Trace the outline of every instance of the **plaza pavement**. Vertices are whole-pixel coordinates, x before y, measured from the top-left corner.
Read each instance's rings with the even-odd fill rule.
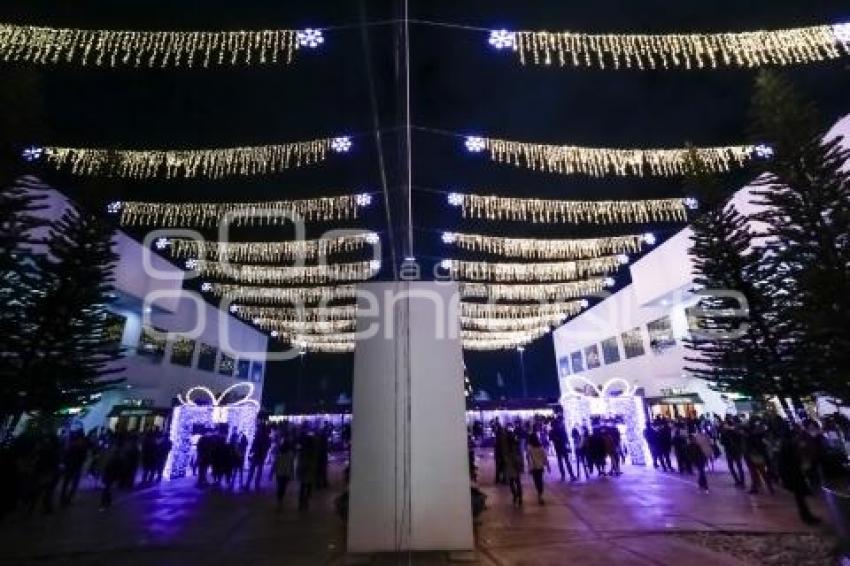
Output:
[[[368,562],[375,564],[445,564],[454,560],[489,565],[629,565],[726,566],[737,564],[831,564],[823,555],[823,546],[830,543],[828,528],[809,528],[798,521],[791,496],[778,489],[776,495],[751,496],[732,486],[731,478],[723,469],[709,474],[710,493],[701,493],[692,478],[627,465],[621,477],[561,483],[557,473],[547,475],[546,505],[538,505],[528,475],[523,478],[526,502],[522,508],[513,507],[507,487],[493,485],[492,455],[486,452],[479,455],[481,488],[488,496],[488,508],[476,522],[477,549],[474,557],[431,554],[360,557],[345,556],[345,527],[335,513],[333,501],[341,489],[340,469],[333,469],[331,489],[317,493],[308,512],[296,511],[296,485],[291,485],[283,510],[277,512],[270,481],[258,493],[196,488],[188,478],[130,492],[118,492],[112,509],[101,512],[97,510],[97,494],[93,485],[86,485],[73,505],[48,516],[12,517],[0,527],[0,564],[192,565],[341,564]],[[817,550],[789,554],[782,545],[793,547],[806,543]],[[815,501],[814,512],[826,519],[824,507]]]

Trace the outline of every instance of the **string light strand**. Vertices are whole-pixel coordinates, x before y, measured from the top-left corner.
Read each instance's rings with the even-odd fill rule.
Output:
[[[680,176],[687,173],[689,155],[696,155],[710,172],[725,172],[744,165],[756,156],[756,145],[746,145],[711,147],[660,149],[631,149],[586,147],[567,145],[555,145],[474,136],[465,138],[466,149],[472,152],[488,151],[492,161],[544,172],[566,175],[581,174],[599,178],[607,175],[622,176]]]
[[[837,58],[850,54],[850,24],[836,24],[773,30],[761,30],[729,33],[643,34],[593,34],[577,32],[521,31],[493,30],[489,37],[490,44],[497,49],[514,51],[522,65],[528,64],[567,67],[589,67],[623,69],[697,69],[731,67],[752,68],[762,66],[783,66],[818,62]]]
[[[571,224],[586,223],[606,224],[617,223],[680,222],[687,221],[687,210],[696,206],[694,199],[673,198],[648,200],[618,201],[573,201],[519,198],[452,193],[447,196],[450,204],[462,207],[463,218],[477,218],[489,220],[528,221],[534,223],[567,223]]]
[[[518,282],[547,282],[572,280],[591,275],[606,274],[617,270],[623,263],[623,257],[614,255],[563,262],[537,263],[498,263],[452,260],[443,260],[441,267],[447,270],[453,278],[474,281]]]
[[[443,242],[474,252],[481,252],[504,257],[545,260],[550,259],[575,259],[601,256],[605,254],[639,253],[650,238],[650,235],[633,235],[579,239],[555,239],[513,238],[475,234],[445,232],[442,237]]]

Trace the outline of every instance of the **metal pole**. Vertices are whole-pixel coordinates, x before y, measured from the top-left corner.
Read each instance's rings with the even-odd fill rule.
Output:
[[[526,399],[528,398],[527,384],[526,379],[524,364],[524,347],[520,345],[517,349],[520,355],[521,374],[521,378],[523,398]]]
[[[297,383],[297,400],[299,407],[299,411],[301,410],[302,400],[302,385],[304,370],[304,361],[306,352],[302,350],[299,355],[300,357],[299,375]]]

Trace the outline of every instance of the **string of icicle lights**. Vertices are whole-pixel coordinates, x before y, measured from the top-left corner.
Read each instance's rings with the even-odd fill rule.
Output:
[[[528,329],[520,331],[493,331],[461,330],[461,337],[464,342],[485,341],[489,341],[512,342],[516,344],[525,344],[537,339],[545,335],[550,331],[550,326],[543,325],[536,328]]]
[[[351,146],[350,137],[326,138],[273,145],[204,149],[125,150],[115,149],[58,147],[49,146],[36,148],[47,163],[59,170],[66,170],[75,175],[118,177],[135,179],[166,178],[200,178],[219,179],[232,176],[254,176],[274,174],[286,170],[324,161],[330,151],[341,153],[347,152]]]
[[[230,306],[230,311],[246,319],[265,319],[283,321],[321,321],[350,320],[356,318],[357,307],[352,305],[325,307],[304,307],[300,308],[288,307],[268,307],[234,304]]]
[[[743,145],[714,147],[659,149],[630,149],[585,147],[569,145],[553,145],[475,136],[468,136],[464,142],[468,152],[479,153],[487,150],[492,161],[527,168],[532,170],[565,175],[582,174],[597,177],[609,175],[620,176],[669,176],[684,175],[688,172],[689,160],[697,157],[709,172],[725,172],[744,165],[754,157],[766,158],[773,154],[768,146]]]
[[[203,288],[214,296],[223,298],[234,302],[273,305],[297,305],[322,303],[355,299],[357,295],[356,286],[350,284],[346,285],[305,287],[270,287],[248,286],[234,284],[206,283]]]
[[[284,225],[298,219],[309,221],[326,221],[356,219],[360,208],[368,206],[372,200],[371,193],[294,200],[271,201],[253,203],[245,202],[168,203],[133,201],[112,203],[107,207],[110,213],[120,213],[120,224],[127,225],[185,227],[196,227],[217,226],[222,220],[229,220],[234,226],[275,225]]]
[[[316,266],[273,266],[229,263],[197,259],[187,261],[187,267],[196,271],[202,276],[229,279],[237,282],[251,284],[316,284],[337,281],[365,281],[377,274],[380,269],[380,261],[376,260],[357,262],[314,265]]]
[[[245,262],[276,262],[300,259],[315,259],[319,257],[326,257],[331,254],[355,251],[378,242],[378,235],[372,231],[325,238],[276,242],[219,242],[189,239],[175,239],[167,241],[172,255],[179,258],[216,258],[222,260]]]
[[[440,265],[449,272],[452,278],[474,281],[516,282],[547,282],[572,280],[591,275],[611,273],[616,270],[622,265],[628,262],[628,256],[622,255],[614,255],[596,258],[584,259],[562,262],[534,263],[496,263],[447,259],[442,261]]]
[[[252,320],[254,325],[264,330],[270,331],[292,333],[303,333],[326,334],[355,331],[356,325],[356,320],[313,321],[289,321],[270,318],[256,318]]]
[[[551,259],[572,259],[598,257],[606,254],[639,253],[645,244],[652,245],[655,241],[654,235],[650,234],[578,239],[555,239],[513,238],[487,235],[444,232],[442,236],[443,242],[466,250],[513,258],[534,259],[546,260]]]
[[[561,314],[527,317],[523,318],[503,319],[461,317],[461,324],[464,329],[487,331],[521,331],[534,330],[546,326],[550,327],[559,325],[567,319],[569,315]]]
[[[304,352],[339,354],[352,353],[356,347],[355,341],[349,341],[344,339],[335,342],[315,341],[303,336],[294,336],[280,335],[275,337],[282,343],[291,347],[298,348]]]
[[[460,283],[461,299],[483,299],[491,301],[508,301],[519,302],[542,301],[558,301],[579,298],[601,293],[612,282],[606,278],[592,278],[592,279],[561,283],[527,284],[516,284],[512,285],[485,283]]]
[[[496,49],[514,51],[522,64],[553,65],[578,67],[658,69],[676,68],[681,69],[729,67],[754,67],[770,65],[787,65],[817,62],[850,54],[850,24],[837,24],[784,29],[718,33],[636,34],[593,34],[576,32],[520,31],[495,30],[490,33],[489,42]]]
[[[89,30],[4,24],[0,24],[0,57],[5,61],[25,62],[46,65],[59,63],[116,67],[120,66],[141,67],[203,67],[231,65],[267,65],[290,64],[298,48],[317,48],[325,41],[321,30],[312,29],[298,30],[174,31]]]
[[[466,317],[475,318],[502,319],[510,319],[534,317],[561,316],[572,316],[577,314],[587,307],[587,302],[583,300],[522,305],[481,303],[461,302],[461,315]]]
[[[687,221],[687,210],[697,208],[697,201],[692,198],[677,198],[625,201],[575,201],[519,198],[455,193],[449,193],[448,198],[449,204],[461,207],[463,218],[479,218],[489,220],[529,221],[535,223],[594,223],[603,224],[616,223],[679,222]]]

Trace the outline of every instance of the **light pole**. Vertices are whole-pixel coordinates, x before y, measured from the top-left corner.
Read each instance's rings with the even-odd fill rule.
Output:
[[[516,347],[520,357],[521,377],[522,390],[524,400],[528,397],[526,378],[525,374],[524,361],[524,352],[525,348],[522,344]]]
[[[302,345],[299,354],[300,360],[299,375],[297,385],[297,400],[299,407],[298,411],[302,410],[301,406],[302,400],[302,385],[304,370],[304,363],[307,350],[305,345]]]

